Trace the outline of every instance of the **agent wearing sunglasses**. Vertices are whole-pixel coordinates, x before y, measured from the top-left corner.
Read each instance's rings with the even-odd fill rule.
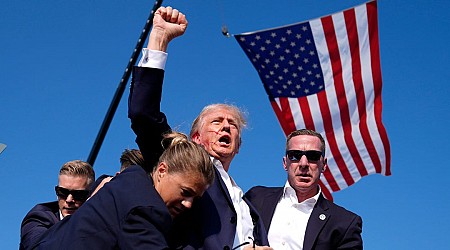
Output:
[[[302,129],[293,132],[287,137],[286,148],[286,153],[283,159],[283,166],[287,174],[287,180],[284,187],[267,187],[259,186],[251,188],[245,195],[255,206],[262,218],[267,231],[270,245],[275,249],[321,249],[325,250],[336,249],[362,249],[363,245],[361,236],[362,228],[362,221],[361,217],[325,199],[322,194],[319,185],[320,176],[327,168],[327,160],[325,156],[325,141],[319,133],[311,130]]]
[[[80,206],[86,201],[89,196],[89,187],[96,177],[93,169],[89,163],[78,160],[74,161],[70,161],[64,164],[59,171],[58,184],[55,188],[56,195],[58,200],[57,201],[38,204],[29,211],[23,220],[21,226],[21,236],[20,249],[29,249],[48,229],[68,215],[75,213]]]

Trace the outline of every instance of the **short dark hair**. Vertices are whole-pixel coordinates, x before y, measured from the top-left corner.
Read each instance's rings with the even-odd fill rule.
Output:
[[[142,167],[144,167],[145,164],[144,159],[140,150],[134,149],[125,149],[122,154],[120,158],[120,161],[121,165],[120,172],[121,172],[127,168],[132,165],[138,165]]]
[[[301,135],[309,135],[314,136],[320,139],[322,155],[325,155],[325,141],[321,134],[313,130],[305,129],[300,129],[292,132],[287,136],[286,145],[286,150],[288,150],[288,146],[289,142],[293,137]]]

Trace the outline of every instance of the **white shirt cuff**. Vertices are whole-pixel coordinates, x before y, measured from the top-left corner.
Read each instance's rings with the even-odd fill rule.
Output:
[[[161,69],[164,70],[167,59],[167,53],[162,51],[152,50],[145,48],[143,49],[142,50],[142,55],[141,59],[138,64],[139,67],[144,67]]]

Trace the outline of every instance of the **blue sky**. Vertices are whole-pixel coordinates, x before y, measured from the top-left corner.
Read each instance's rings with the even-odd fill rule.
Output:
[[[149,1],[98,1],[1,1],[0,9],[0,142],[9,145],[0,156],[0,179],[3,189],[0,199],[4,216],[0,225],[0,241],[3,249],[18,249],[21,219],[37,203],[55,200],[53,187],[57,182],[57,173],[63,163],[75,159],[86,160],[112,98],[153,3]],[[449,241],[446,233],[450,220],[449,166],[445,156],[449,150],[450,128],[449,68],[450,4],[443,0],[430,1],[414,0],[402,4],[398,1],[379,0],[378,4],[380,49],[383,80],[383,120],[390,139],[392,154],[392,176],[372,175],[364,178],[353,186],[334,194],[335,202],[361,215],[363,219],[363,236],[365,249],[446,249]],[[284,184],[286,176],[281,163],[285,139],[256,72],[235,40],[221,35],[221,27],[224,22],[233,34],[269,28],[298,22],[337,12],[366,1],[311,1],[295,0],[267,1],[164,1],[163,5],[175,6],[187,15],[189,26],[185,35],[175,41],[169,46],[162,106],[172,126],[187,133],[193,119],[204,105],[219,102],[233,103],[247,110],[249,117],[249,127],[243,134],[244,143],[230,170],[231,174],[244,191],[255,185],[279,186]],[[127,87],[94,166],[97,176],[106,173],[112,174],[118,170],[120,153],[126,148],[136,148],[126,111]]]

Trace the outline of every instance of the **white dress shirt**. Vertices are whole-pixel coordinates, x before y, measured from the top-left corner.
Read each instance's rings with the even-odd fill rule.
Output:
[[[145,48],[143,49],[142,50],[142,56],[138,64],[139,68],[140,67],[156,68],[164,70],[167,59],[168,54],[167,53],[162,51],[152,50]]]
[[[299,203],[294,189],[286,182],[282,196],[276,207],[270,226],[268,234],[270,245],[273,249],[280,250],[302,250],[306,228],[309,218],[321,192],[320,189],[316,195],[300,203]]]
[[[234,240],[233,247],[235,247],[245,242],[253,243],[253,235],[253,225],[249,207],[246,202],[242,199],[243,195],[243,191],[241,189],[229,175],[224,169],[220,161],[216,159],[212,158],[213,163],[220,173],[221,177],[225,184],[230,195],[234,207],[237,214],[236,231]],[[236,249],[243,249],[245,245]]]

